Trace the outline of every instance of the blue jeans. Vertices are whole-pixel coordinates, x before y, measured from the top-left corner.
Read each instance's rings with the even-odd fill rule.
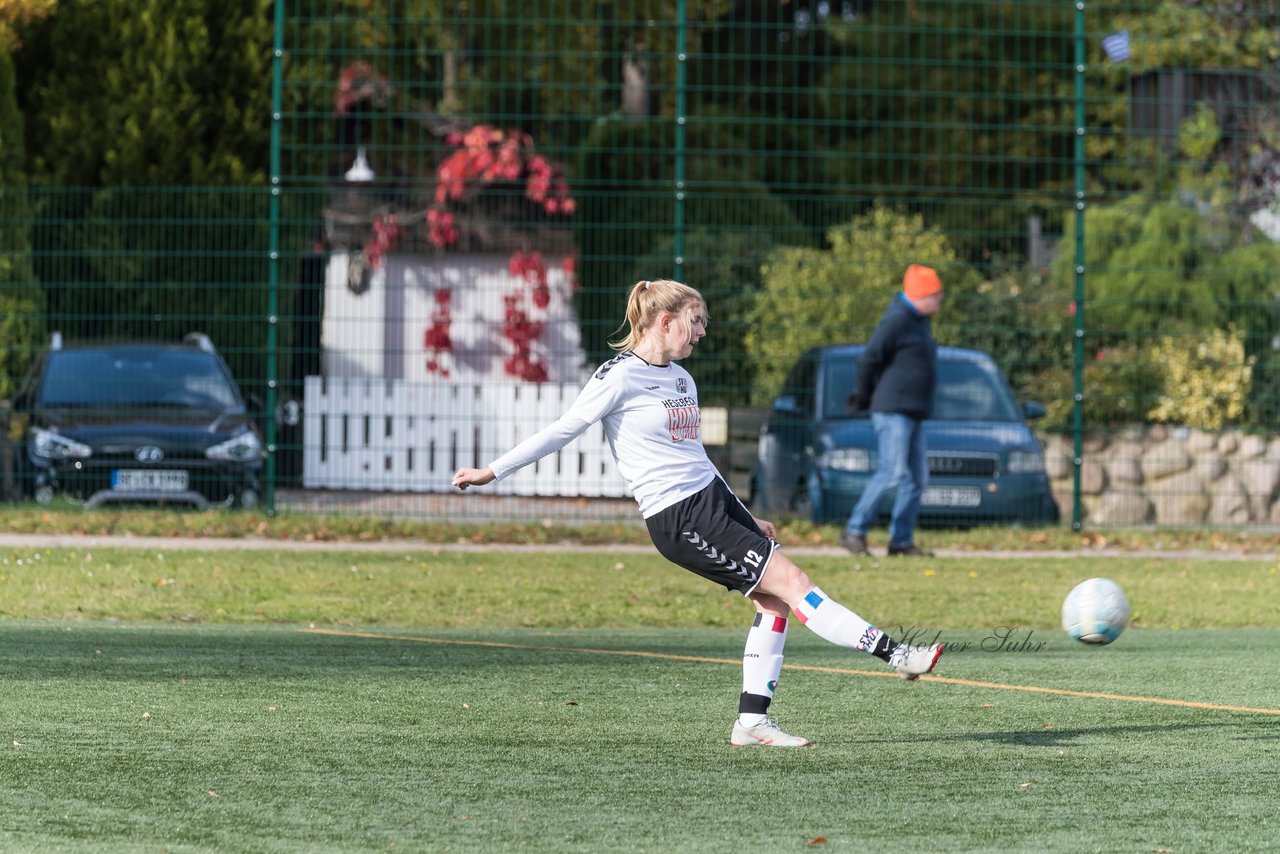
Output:
[[[901,414],[873,412],[871,416],[878,443],[878,466],[846,522],[846,530],[852,534],[865,537],[883,494],[896,486],[897,490],[889,527],[890,547],[904,547],[912,545],[922,495],[928,476],[926,441],[922,421]]]

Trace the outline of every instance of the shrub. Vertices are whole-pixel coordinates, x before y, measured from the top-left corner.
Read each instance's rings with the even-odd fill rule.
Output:
[[[1276,390],[1280,387],[1280,351],[1273,345],[1280,333],[1280,290],[1276,285],[1275,271],[1280,268],[1280,245],[1268,239],[1255,239],[1220,256],[1214,266],[1214,289],[1226,304],[1228,321],[1224,326],[1234,325],[1240,332],[1246,355],[1253,358],[1251,390],[1242,421],[1245,426],[1271,430],[1277,422]]]
[[[1249,395],[1255,357],[1246,357],[1242,334],[1233,326],[1225,330],[1215,330],[1198,340],[1165,336],[1158,341],[1153,352],[1153,361],[1161,367],[1163,378],[1157,404],[1147,413],[1151,420],[1216,431],[1242,418]]]
[[[673,233],[676,228],[674,132],[670,121],[618,121],[599,122],[583,145],[573,169],[573,183],[579,204],[575,240],[580,253],[576,302],[583,343],[591,361],[600,361],[613,355],[606,342],[624,315],[626,290],[639,279],[672,275],[674,254],[672,250],[658,269],[648,269],[637,279],[632,278],[639,258],[656,258],[674,245]],[[698,229],[756,235],[756,246],[803,242],[809,238],[785,202],[770,194],[762,179],[761,159],[717,125],[689,127],[686,143],[683,226],[688,236]],[[756,264],[761,253],[752,251],[743,257]],[[721,311],[713,302],[710,308],[714,317]]]
[[[947,299],[934,321],[935,336],[940,343],[987,351],[1005,373],[1020,400],[1034,399],[1043,402],[1043,392],[1037,385],[1038,377],[1048,368],[1071,363],[1071,302],[1068,296],[1055,292],[1037,271],[1021,269],[1000,272],[980,282],[973,289],[948,289]]]
[[[1216,431],[1242,420],[1250,394],[1255,357],[1246,355],[1243,334],[1233,327],[1204,334],[1191,331],[1159,337],[1152,346],[1125,344],[1100,350],[1084,367],[1084,418],[1086,427],[1103,427],[1156,422]],[[1070,429],[1074,415],[1074,372],[1068,364],[1046,370],[1037,378],[1035,386],[1047,407],[1046,427],[1050,429]]]
[[[1084,399],[1084,420],[1086,426],[1114,426],[1144,422],[1162,385],[1162,375],[1159,367],[1139,346],[1127,344],[1101,350],[1096,357],[1086,363],[1083,373]],[[1069,429],[1074,423],[1074,371],[1069,362],[1042,372],[1034,384],[1034,395],[1046,405],[1047,414],[1044,423],[1046,429]]]
[[[1089,260],[1086,281],[1088,321],[1098,340],[1108,342],[1118,337],[1138,338],[1154,334],[1174,321],[1205,329],[1214,328],[1224,320],[1222,308],[1205,268],[1212,263],[1211,236],[1206,221],[1194,207],[1173,202],[1152,203],[1137,196],[1111,207],[1095,207],[1086,212],[1085,255]],[[1054,283],[1062,289],[1074,280],[1074,253],[1061,252],[1051,267]],[[1062,245],[1074,245],[1075,225],[1069,222]]]

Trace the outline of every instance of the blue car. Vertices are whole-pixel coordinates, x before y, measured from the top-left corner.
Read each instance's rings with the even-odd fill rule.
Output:
[[[1032,401],[1019,405],[1005,377],[988,354],[969,349],[940,347],[932,418],[924,423],[928,449],[929,481],[923,495],[919,523],[935,527],[961,527],[1005,523],[1040,525],[1058,523],[1060,515],[1046,476],[1042,446],[1026,422],[1044,416],[1045,407]],[[814,348],[802,356],[789,375],[760,433],[758,456],[751,483],[751,505],[762,513],[789,513],[819,523],[844,523],[875,470],[878,457],[876,436],[867,412],[854,412],[851,402],[861,345],[851,344]],[[885,495],[877,512],[878,522],[887,522],[893,502],[893,491]]]

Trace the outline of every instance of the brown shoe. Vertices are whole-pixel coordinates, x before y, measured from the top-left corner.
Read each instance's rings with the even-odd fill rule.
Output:
[[[869,553],[867,542],[865,536],[858,535],[843,531],[840,537],[839,544],[846,549],[853,555],[865,555]]]
[[[922,549],[913,544],[905,546],[890,546],[888,549],[888,556],[927,557],[934,557],[934,553]]]

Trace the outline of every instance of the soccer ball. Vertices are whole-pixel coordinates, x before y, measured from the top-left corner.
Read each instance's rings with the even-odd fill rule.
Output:
[[[1122,588],[1111,579],[1096,577],[1085,580],[1072,589],[1063,602],[1061,616],[1063,628],[1072,638],[1087,644],[1105,645],[1115,641],[1127,625],[1130,613],[1129,602]]]

